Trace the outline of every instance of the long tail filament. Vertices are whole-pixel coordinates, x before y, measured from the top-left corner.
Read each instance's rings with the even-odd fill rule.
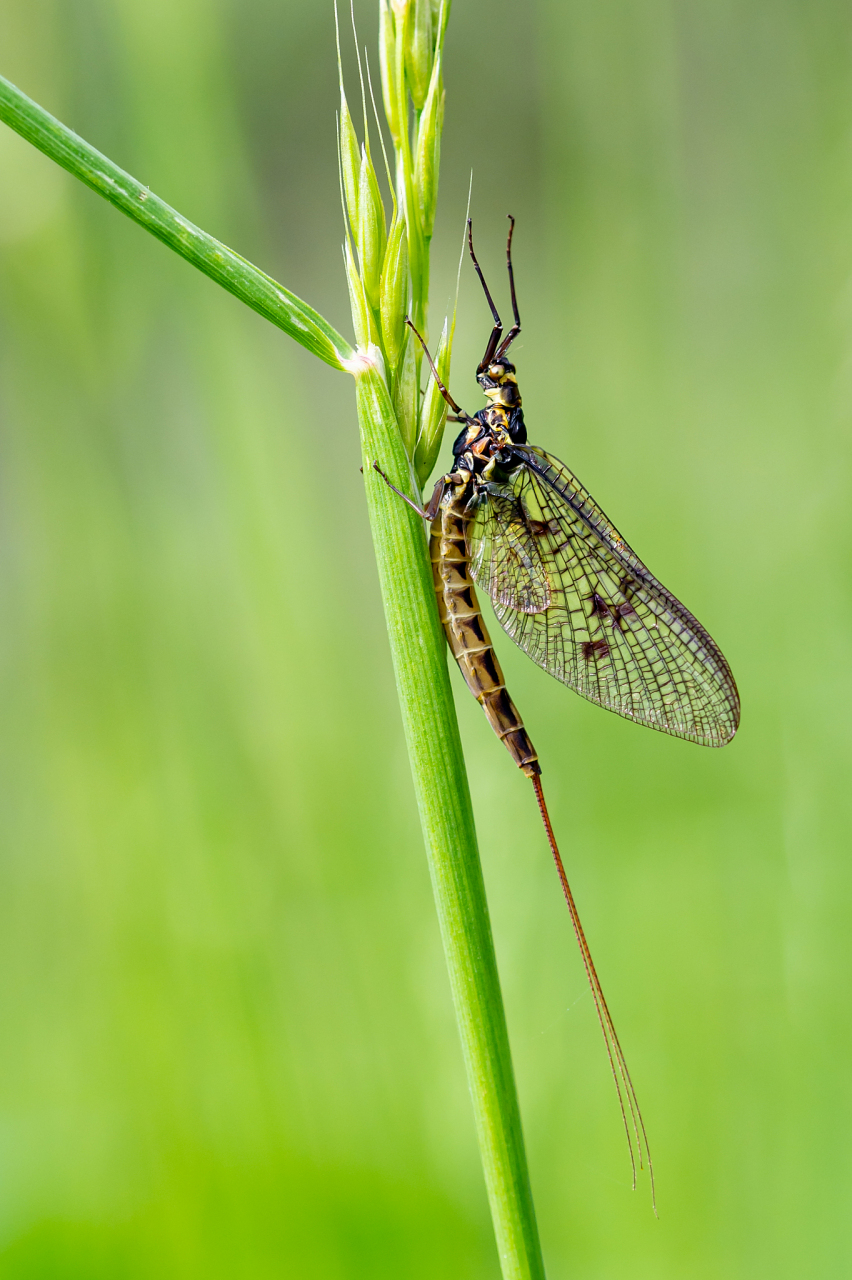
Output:
[[[645,1126],[633,1084],[594,964],[555,838],[544,797],[540,776],[536,774],[531,778],[550,847],[556,866],[599,1019],[616,1088],[630,1155],[634,1190],[636,1186],[637,1162],[639,1168],[643,1168],[643,1154],[648,1166],[653,1210],[656,1216],[656,1205],[653,1169]]]

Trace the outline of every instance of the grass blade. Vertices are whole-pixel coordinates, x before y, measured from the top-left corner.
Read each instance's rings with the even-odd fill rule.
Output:
[[[353,354],[349,343],[311,307],[251,263],[185,219],[161,199],[78,136],[4,78],[0,76],[0,119],[56,162],[240,300],[286,332],[294,340],[334,368],[342,370]]]

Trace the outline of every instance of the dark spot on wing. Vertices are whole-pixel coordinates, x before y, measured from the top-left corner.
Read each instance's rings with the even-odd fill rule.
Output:
[[[557,519],[546,521],[535,520],[527,517],[526,522],[530,532],[535,537],[541,537],[545,534],[556,535],[562,531],[562,527],[560,523]]]
[[[610,653],[610,648],[607,642],[601,639],[593,641],[585,641],[582,645],[582,656],[588,662],[593,660],[605,658]]]
[[[628,617],[636,614],[636,610],[630,603],[625,601],[619,605],[612,606],[611,611],[612,625],[623,631],[624,627],[624,620]]]

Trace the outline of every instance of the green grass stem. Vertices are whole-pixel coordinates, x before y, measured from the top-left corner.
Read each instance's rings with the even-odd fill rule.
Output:
[[[376,460],[396,486],[418,499],[385,381],[366,361],[356,381],[368,506],[397,687],[446,959],[474,1109],[479,1142],[503,1275],[508,1280],[541,1280],[544,1271],[526,1161],[515,1082],[468,785],[446,659],[446,644],[438,617],[422,519],[387,487],[371,465]]]

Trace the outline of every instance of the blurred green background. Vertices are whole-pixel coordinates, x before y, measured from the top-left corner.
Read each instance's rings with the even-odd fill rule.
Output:
[[[498,1268],[397,710],[362,494],[351,382],[313,360],[0,126],[0,769],[2,776],[0,931],[0,1272],[11,1279],[496,1277]],[[644,1109],[656,1163],[660,1221],[651,1215],[646,1183],[631,1196],[627,1155],[598,1028],[530,792],[462,687],[457,687],[545,1253],[552,1280],[838,1277],[852,1268],[849,1050],[852,635],[850,544],[852,23],[841,0],[655,3],[632,0],[455,0],[449,36],[442,196],[434,246],[433,329],[452,290],[471,166],[479,253],[501,299],[505,213],[517,216],[516,266],[524,329],[516,357],[532,438],[569,462],[650,566],[707,624],[733,664],[745,707],[740,737],[718,754],[644,731],[582,702],[502,642],[507,677],[543,758],[553,817]],[[336,82],[332,5],[292,0],[4,0],[0,13],[0,71],[190,217],[264,266],[348,333],[334,141]],[[472,377],[489,321],[470,269],[464,269],[453,389],[468,408],[481,404]],[[375,5],[358,0],[361,37],[375,48]]]

